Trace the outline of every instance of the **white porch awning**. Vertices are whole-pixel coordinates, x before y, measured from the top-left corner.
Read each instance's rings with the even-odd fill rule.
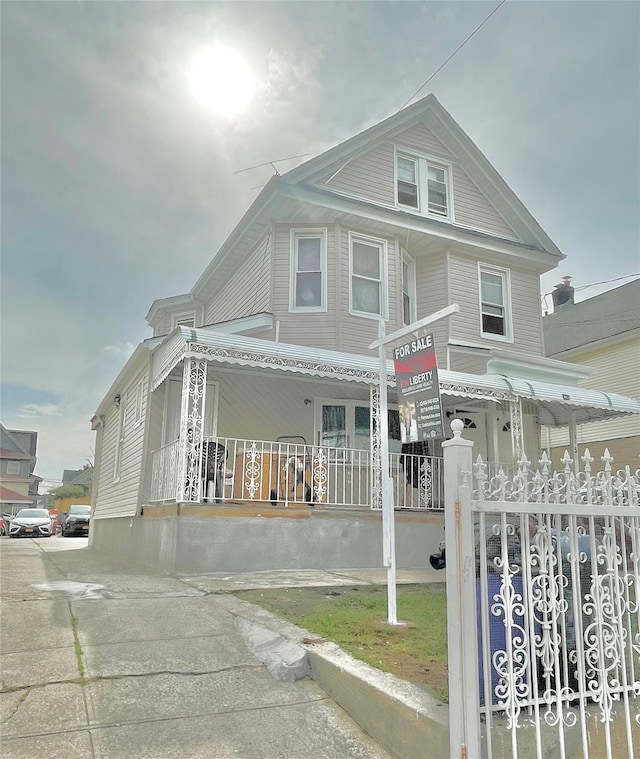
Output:
[[[239,366],[370,385],[378,383],[378,357],[319,349],[218,332],[212,328],[197,328],[179,327],[153,350],[152,367],[152,386],[155,390],[185,357],[193,355],[224,366]],[[539,409],[539,423],[550,426],[568,425],[573,411],[577,423],[630,414],[640,414],[640,402],[624,396],[573,386],[568,386],[495,374],[476,375],[439,369],[440,390],[442,394],[462,398],[506,402],[522,398],[532,401]],[[388,386],[395,387],[394,362],[388,360]]]

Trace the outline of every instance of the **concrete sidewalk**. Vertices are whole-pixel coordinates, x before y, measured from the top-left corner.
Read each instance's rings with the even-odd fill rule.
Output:
[[[222,591],[253,587],[379,583],[387,580],[385,571],[289,572],[213,575],[179,579],[161,576],[132,563],[126,566],[69,539],[11,541],[0,539],[2,570],[2,675],[0,751],[3,758],[95,759],[231,758],[254,759],[376,759],[447,756],[439,752],[442,734],[446,735],[446,708],[432,702],[421,690],[355,661],[332,644],[302,644],[308,633]],[[436,573],[398,572],[398,582],[443,581]],[[425,753],[429,742],[436,753]],[[352,717],[335,703],[342,703]]]

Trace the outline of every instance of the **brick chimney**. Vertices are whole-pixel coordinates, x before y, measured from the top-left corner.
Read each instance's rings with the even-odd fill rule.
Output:
[[[552,293],[553,302],[555,310],[566,305],[574,305],[574,288],[570,285],[571,280],[571,276],[564,276],[560,284],[555,285],[555,289]]]

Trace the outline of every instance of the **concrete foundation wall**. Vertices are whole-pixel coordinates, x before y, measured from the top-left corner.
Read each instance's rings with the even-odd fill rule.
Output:
[[[102,519],[93,520],[89,544],[98,549],[125,556],[167,573],[177,575],[204,574],[214,572],[242,572],[278,569],[303,569],[378,568],[382,566],[382,522],[380,514],[356,512],[334,516],[325,512],[312,514],[308,512],[302,515],[293,512],[290,517],[279,511],[276,519],[270,511],[268,518],[257,513],[248,515],[182,514]],[[429,554],[436,551],[444,535],[442,514],[403,514],[396,514],[396,568],[429,568]]]

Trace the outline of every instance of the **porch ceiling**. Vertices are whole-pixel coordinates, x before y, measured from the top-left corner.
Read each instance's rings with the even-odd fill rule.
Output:
[[[369,385],[378,384],[378,357],[319,349],[218,332],[209,328],[205,330],[180,327],[153,351],[152,386],[155,390],[185,357],[198,357],[217,364],[265,370]],[[513,401],[520,398],[529,400],[539,409],[539,423],[551,426],[563,426],[569,424],[573,412],[577,423],[630,414],[640,414],[640,402],[624,396],[572,386],[560,385],[493,374],[478,375],[439,370],[440,389],[442,394],[459,398],[503,402]],[[394,362],[387,360],[388,386],[395,387]]]

